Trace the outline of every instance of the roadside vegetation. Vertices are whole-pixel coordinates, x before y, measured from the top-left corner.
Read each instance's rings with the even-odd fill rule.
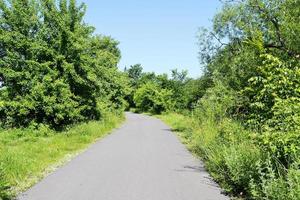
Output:
[[[130,92],[129,81],[125,73],[118,70],[117,65],[121,57],[118,42],[109,36],[98,35],[94,33],[95,28],[87,24],[83,20],[86,8],[85,4],[79,4],[74,0],[16,0],[12,1],[0,0],[0,143],[0,199],[9,199],[33,184],[55,166],[96,140],[108,133],[124,119],[123,112],[126,107],[125,97]]]
[[[132,93],[127,98],[133,107],[138,111],[157,114],[176,131],[192,152],[203,159],[208,170],[214,178],[228,194],[239,198],[265,200],[300,200],[300,72],[300,48],[299,44],[300,26],[299,22],[300,12],[300,0],[294,0],[246,0],[244,1],[226,1],[221,11],[214,16],[213,27],[200,28],[198,36],[199,42],[199,57],[203,67],[202,77],[196,79],[188,78],[186,72],[172,71],[171,77],[142,72],[141,65],[135,65],[125,71],[131,76]]]
[[[52,168],[99,138],[105,135],[122,121],[124,109],[157,114],[176,131],[192,152],[203,159],[208,170],[229,195],[239,198],[265,200],[300,200],[300,38],[300,0],[263,0],[225,1],[222,10],[215,15],[212,27],[202,27],[198,33],[199,57],[203,67],[200,78],[189,78],[187,71],[171,70],[171,76],[144,71],[141,64],[133,65],[121,72],[116,68],[121,56],[117,41],[110,37],[94,34],[94,28],[83,21],[86,8],[84,4],[79,5],[75,0],[16,0],[12,1],[0,0],[0,192],[0,199],[9,199],[34,183]]]
[[[28,128],[24,129],[13,129],[1,130],[0,137],[0,152],[1,174],[0,178],[1,194],[3,199],[8,199],[27,189],[49,173],[75,156],[96,140],[105,136],[116,127],[120,125],[124,118],[122,116],[110,113],[99,121],[92,121],[76,125],[58,133],[55,131],[42,126],[38,129],[32,129]]]

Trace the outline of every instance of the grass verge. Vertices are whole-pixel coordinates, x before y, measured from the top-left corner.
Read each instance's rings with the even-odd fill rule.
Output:
[[[10,199],[22,191],[27,189],[50,172],[69,160],[98,139],[105,136],[124,121],[124,116],[120,116],[115,114],[109,114],[100,121],[94,121],[76,125],[62,132],[55,132],[43,127],[38,130],[24,129],[18,129],[0,130],[0,199]]]
[[[236,121],[225,117],[218,122],[205,118],[194,117],[173,113],[168,113],[157,116],[172,128],[177,134],[190,151],[199,157],[204,161],[206,168],[212,176],[233,199],[280,200],[300,200],[300,157],[299,152],[295,154],[293,164],[287,168],[276,158],[277,154],[272,151],[267,151],[264,147],[259,145],[254,133],[243,128],[243,126]],[[285,141],[279,140],[280,144]],[[285,145],[285,150],[289,146]]]

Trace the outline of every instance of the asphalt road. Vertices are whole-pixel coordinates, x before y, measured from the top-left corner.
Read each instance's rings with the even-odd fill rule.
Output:
[[[224,200],[229,198],[221,194],[221,191],[215,183],[210,179],[201,162],[193,157],[179,141],[166,125],[159,120],[149,116],[127,113],[127,122],[120,128],[105,138],[97,142],[84,152],[65,165],[48,176],[26,192],[20,195],[17,199],[24,200]]]

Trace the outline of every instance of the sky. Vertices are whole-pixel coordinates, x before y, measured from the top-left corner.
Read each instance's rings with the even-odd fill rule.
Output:
[[[200,27],[210,27],[212,24],[212,20],[215,13],[221,8],[221,4],[219,0],[80,0],[87,5],[87,9],[85,21],[96,28],[96,33],[101,34],[108,35],[120,42],[119,47],[121,51],[122,57],[118,67],[122,69],[138,63],[142,65],[145,71],[149,72],[164,73],[170,74],[171,69],[188,70],[190,77],[199,77],[201,74],[201,66],[198,59],[197,32]]]

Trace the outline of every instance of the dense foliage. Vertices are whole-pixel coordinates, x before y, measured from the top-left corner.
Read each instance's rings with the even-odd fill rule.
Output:
[[[300,199],[300,50],[300,0],[237,0],[225,1],[223,9],[214,16],[213,27],[199,29],[199,55],[203,68],[202,76],[196,79],[188,78],[187,71],[172,70],[169,78],[167,74],[158,75],[150,72],[144,72],[140,64],[131,66],[123,72],[118,72],[117,65],[121,57],[117,41],[109,37],[94,34],[94,28],[83,22],[85,10],[84,4],[78,5],[75,0],[0,0],[0,118],[2,127],[30,127],[49,130],[48,128],[60,129],[67,125],[90,120],[99,119],[108,111],[134,108],[137,112],[150,112],[157,115],[166,112],[179,112],[185,115],[173,114],[163,116],[165,120],[178,130],[183,132],[181,136],[193,151],[203,158],[209,171],[228,193],[248,199],[275,200],[291,200]],[[0,198],[7,196],[8,183],[5,178],[4,169],[0,161]]]
[[[171,79],[164,75],[156,75],[152,73],[143,73],[139,65],[139,76],[128,75],[135,78],[134,101],[136,107],[143,111],[149,111],[157,113],[164,111],[175,111],[190,115],[184,128],[179,126],[178,130],[185,129],[184,136],[197,154],[203,157],[209,170],[215,178],[229,193],[252,199],[300,199],[300,87],[299,83],[300,51],[299,41],[300,29],[300,0],[250,0],[236,1],[225,1],[223,8],[214,18],[212,29],[202,28],[199,32],[200,60],[204,68],[202,77],[195,79],[186,78],[186,73],[174,70]],[[159,93],[162,89],[170,91],[169,97],[172,101],[172,106],[159,107],[163,103],[155,103]],[[181,124],[172,115],[172,120]],[[193,124],[188,123],[193,120]]]
[[[199,35],[200,55],[201,61],[205,67],[203,78],[211,81],[204,93],[198,101],[193,112],[193,117],[196,121],[198,129],[194,130],[187,136],[192,142],[193,150],[205,159],[208,168],[216,179],[223,185],[228,192],[240,195],[250,199],[300,199],[300,141],[299,79],[300,55],[299,42],[300,26],[299,22],[300,12],[300,0],[273,0],[246,0],[244,1],[228,1],[214,19],[213,29],[201,29]]]
[[[8,199],[30,186],[42,175],[47,167],[58,162],[65,156],[81,149],[116,126],[121,120],[119,115],[127,105],[125,98],[130,93],[129,80],[125,73],[119,71],[117,65],[121,57],[118,42],[110,37],[94,34],[94,28],[83,21],[86,8],[84,4],[79,4],[74,0],[0,0],[0,153],[0,199]],[[82,122],[74,127],[67,126]],[[59,134],[54,130],[60,130]]]
[[[143,85],[138,89],[137,90],[134,95],[134,100],[136,107],[139,111],[143,111],[155,113],[159,114],[164,111],[170,110],[173,106],[172,96],[173,94],[171,90],[163,89],[162,89],[157,85],[153,83],[150,82]]]
[[[198,79],[192,79],[187,77],[188,72],[186,70],[180,71],[176,69],[171,71],[171,78],[166,74],[157,75],[153,72],[143,72],[143,68],[140,64],[136,64],[125,70],[130,81],[130,84],[132,89],[130,94],[126,98],[129,103],[129,108],[136,108],[137,111],[146,112],[150,112],[154,114],[158,114],[167,111],[173,111],[178,110],[191,109],[195,104],[200,97],[204,95],[205,90],[203,88],[212,83],[205,77]]]
[[[85,4],[77,5],[76,0],[18,0],[10,1],[0,0],[0,79],[1,83],[0,100],[0,114],[2,124],[6,126],[34,126],[43,123],[55,128],[60,128],[68,124],[93,119],[100,119],[102,110],[107,107],[119,109],[125,106],[123,98],[128,93],[126,76],[117,70],[117,64],[121,56],[116,41],[109,37],[92,34],[95,29],[82,21],[85,13]]]

